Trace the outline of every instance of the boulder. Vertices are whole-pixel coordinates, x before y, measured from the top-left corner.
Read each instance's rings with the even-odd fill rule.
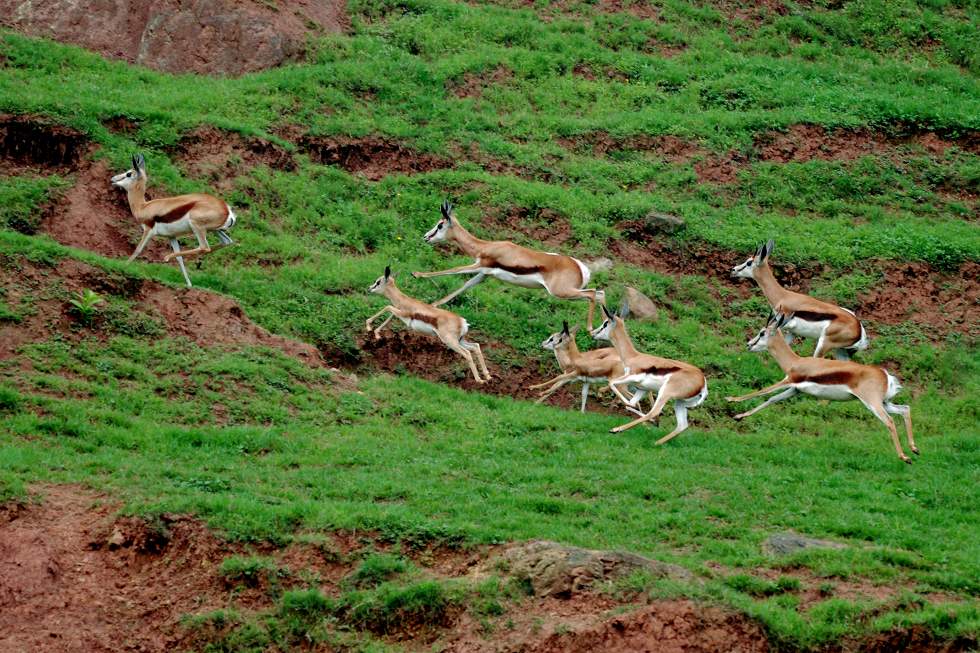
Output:
[[[793,533],[786,532],[773,535],[766,539],[762,546],[765,553],[778,557],[790,555],[806,549],[843,549],[847,546],[837,542],[812,538]]]
[[[536,596],[568,597],[590,587],[596,582],[614,579],[640,570],[657,577],[668,577],[680,580],[693,580],[693,574],[684,568],[626,552],[593,550],[563,545],[554,542],[537,540],[510,546],[487,563],[486,570],[502,570],[514,577],[528,580]]]
[[[632,287],[627,286],[625,290],[628,304],[631,316],[637,319],[644,320],[656,320],[658,316],[658,309],[652,300],[644,294]]]
[[[609,258],[601,257],[594,260],[587,262],[586,265],[592,274],[612,269],[614,262]]]
[[[643,218],[646,225],[646,231],[649,233],[659,233],[672,234],[680,232],[686,228],[686,224],[683,218],[675,215],[656,211],[651,211]]]

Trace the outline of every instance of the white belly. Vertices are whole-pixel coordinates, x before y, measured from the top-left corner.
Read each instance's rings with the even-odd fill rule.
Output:
[[[430,335],[434,335],[437,333],[434,327],[427,322],[413,319],[399,318],[409,328],[414,331]]]
[[[663,375],[663,376],[647,374],[633,374],[626,377],[625,383],[632,387],[655,392],[659,390],[669,378],[669,375]]]
[[[512,284],[524,287],[531,288],[546,287],[542,277],[539,273],[535,273],[527,275],[519,275],[500,269],[485,269],[487,275]]]
[[[810,322],[795,318],[787,323],[784,328],[795,335],[807,338],[818,338],[822,335],[829,324],[829,321]]]
[[[170,223],[155,223],[153,229],[156,235],[167,237],[174,237],[191,233],[190,222],[190,218],[186,215],[180,219]]]
[[[795,385],[799,391],[819,398],[833,400],[847,400],[854,399],[854,395],[846,385],[832,385],[818,384],[810,382],[802,382]]]

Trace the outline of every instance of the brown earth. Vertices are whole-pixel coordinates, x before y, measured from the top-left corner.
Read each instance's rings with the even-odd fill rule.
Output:
[[[82,46],[106,56],[172,73],[189,72],[235,75],[276,66],[304,55],[308,37],[326,33],[338,33],[350,26],[343,0],[295,0],[282,7],[254,0],[135,0],[105,0],[93,3],[70,0],[0,0],[0,24],[34,36],[42,36]]]
[[[44,118],[37,116],[0,114],[0,174],[10,175],[44,171],[63,173],[70,172],[83,156],[89,152],[90,146],[84,134],[72,128],[55,124]]]
[[[480,99],[486,87],[505,84],[513,78],[513,71],[504,65],[498,65],[492,69],[478,73],[466,72],[460,80],[452,80],[447,83],[447,87],[456,97]]]
[[[616,137],[604,131],[595,131],[572,137],[559,139],[559,144],[572,151],[583,152],[599,158],[623,151],[641,151],[672,163],[686,163],[705,151],[696,144],[672,135],[651,136],[647,135],[637,135],[626,137]]]
[[[235,177],[244,174],[253,167],[263,165],[276,170],[295,171],[296,165],[291,154],[280,145],[254,136],[246,136],[233,132],[223,131],[211,126],[201,126],[183,136],[178,143],[169,153],[172,159],[190,176],[205,179],[215,190],[228,191],[233,187]]]
[[[526,207],[515,205],[506,209],[485,214],[482,223],[488,229],[499,232],[499,237],[509,239],[517,235],[527,236],[553,250],[560,248],[573,236],[571,225],[567,218],[553,209],[545,208],[533,212]]]
[[[0,266],[0,276],[7,291],[6,300],[9,306],[18,306],[23,297],[32,297],[33,314],[24,316],[20,322],[0,322],[0,360],[14,357],[20,345],[47,340],[55,333],[72,341],[106,332],[80,328],[72,314],[65,295],[89,288],[103,295],[116,295],[134,302],[134,309],[161,323],[169,335],[185,337],[202,346],[263,346],[275,348],[310,365],[319,366],[323,363],[318,351],[312,345],[273,334],[252,322],[235,301],[228,297],[196,289],[174,289],[152,281],[112,274],[73,259],[62,259],[52,269],[23,260],[14,265]]]
[[[789,9],[782,0],[711,0],[707,5],[719,11],[727,20],[727,24],[737,21],[755,28],[770,20],[775,16],[783,16],[789,14]]]
[[[355,138],[349,137],[333,137],[305,136],[300,138],[298,144],[301,150],[309,155],[314,162],[324,165],[338,165],[349,172],[362,175],[370,180],[375,181],[391,174],[413,174],[452,167],[452,162],[436,155],[417,152],[389,139],[374,137]]]

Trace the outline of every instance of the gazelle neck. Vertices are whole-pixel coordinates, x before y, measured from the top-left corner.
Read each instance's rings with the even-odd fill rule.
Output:
[[[127,189],[127,199],[131,212],[134,217],[140,217],[140,213],[147,203],[145,197],[145,179],[140,179]]]
[[[450,233],[452,239],[464,253],[470,256],[477,257],[480,253],[482,245],[487,242],[476,237],[470,233],[460,225],[458,221],[454,220],[453,228]]]
[[[638,353],[626,331],[624,321],[620,318],[616,316],[614,326],[610,333],[610,341],[620,357],[624,362],[637,355]]]
[[[560,366],[563,370],[574,364],[576,360],[580,357],[580,351],[579,351],[574,337],[572,337],[566,346],[560,347],[555,349],[555,354]]]
[[[767,348],[770,353],[775,359],[783,371],[788,372],[800,358],[790,347],[786,342],[781,331],[777,328],[769,337],[767,343]]]
[[[408,297],[397,287],[393,278],[385,284],[383,294],[396,306],[403,304]]]
[[[771,268],[768,263],[764,261],[757,267],[753,271],[753,277],[765,295],[771,306],[775,306],[779,303],[786,291],[776,280]]]

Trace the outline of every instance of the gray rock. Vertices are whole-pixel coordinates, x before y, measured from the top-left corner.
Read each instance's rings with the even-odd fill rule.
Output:
[[[535,595],[539,597],[553,596],[565,597],[588,588],[598,581],[614,579],[637,571],[645,571],[657,577],[668,577],[681,580],[690,580],[695,577],[685,568],[625,552],[592,550],[568,546],[548,541],[531,541],[510,546],[499,556],[487,562],[489,569],[502,570],[515,577],[529,580]]]
[[[655,320],[658,315],[658,310],[653,301],[644,294],[632,287],[627,286],[625,290],[631,316],[637,319],[644,320]]]
[[[770,536],[763,544],[763,551],[769,555],[778,556],[787,556],[808,549],[843,549],[847,546],[837,542],[812,538],[792,533],[781,533]]]
[[[605,257],[601,257],[594,260],[587,262],[586,265],[592,273],[596,273],[612,269],[614,262],[610,259]]]
[[[652,233],[661,233],[672,234],[680,232],[686,228],[686,224],[683,218],[672,214],[663,213],[655,211],[651,211],[645,216],[644,220],[647,224],[647,230]]]

